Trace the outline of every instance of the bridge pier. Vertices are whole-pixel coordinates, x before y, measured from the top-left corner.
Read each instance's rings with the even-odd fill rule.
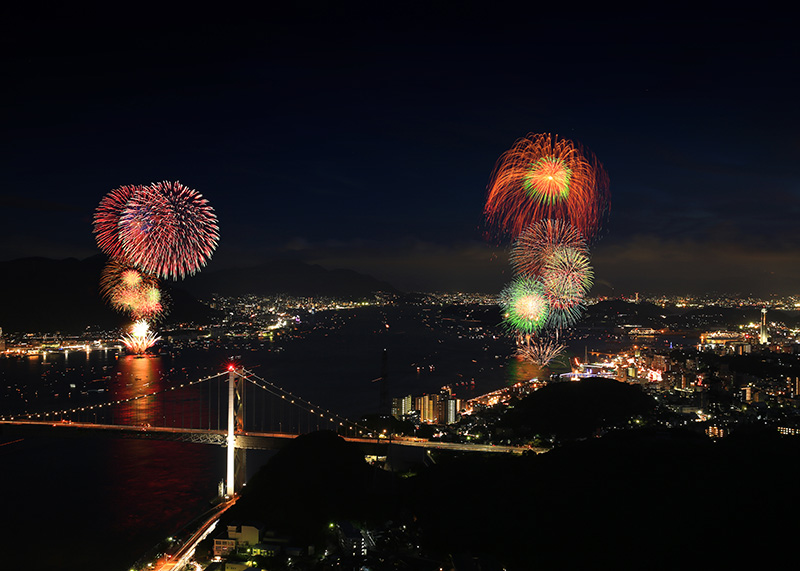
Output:
[[[234,472],[234,491],[241,491],[246,483],[246,454],[247,450],[244,448],[236,448],[234,456],[235,467]]]

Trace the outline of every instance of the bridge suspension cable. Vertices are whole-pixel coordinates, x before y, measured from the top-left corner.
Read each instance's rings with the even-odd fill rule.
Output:
[[[307,414],[309,419],[318,418],[317,429],[320,421],[329,426],[337,426],[362,436],[370,431],[367,427],[302,398],[247,369],[239,368],[234,370],[234,374],[247,381],[254,387],[258,388],[287,405]],[[0,421],[38,420],[45,421],[88,412],[96,414],[103,409],[108,410],[115,406],[128,404],[166,394],[182,388],[189,387],[223,377],[228,374],[228,370],[219,373],[147,393],[101,403],[87,404],[64,409],[41,412],[25,412],[0,416]],[[211,429],[212,408],[212,397],[208,397],[208,422]],[[217,406],[217,429],[222,428],[219,416],[222,406]],[[220,394],[215,402],[221,404]]]
[[[323,419],[327,416],[329,421],[334,423],[338,422],[338,425],[343,427],[347,425],[363,434],[370,430],[366,427],[359,424],[320,406],[315,405],[301,397],[297,396],[273,383],[257,375],[253,372],[247,369],[241,368],[242,373],[237,372],[242,378],[248,381],[253,385],[269,393],[286,401],[290,404],[311,414],[318,416]]]
[[[61,410],[35,413],[33,412],[23,413],[7,416],[0,416],[0,420],[31,420],[35,418],[41,418],[49,416],[59,416],[106,408],[113,406],[144,399],[173,391],[185,387],[191,386],[223,376],[227,374],[225,371],[217,374],[169,387],[150,393],[107,402]]]

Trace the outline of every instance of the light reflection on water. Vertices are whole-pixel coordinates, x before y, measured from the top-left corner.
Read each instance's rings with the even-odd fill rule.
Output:
[[[381,375],[382,350],[389,349],[389,389],[391,397],[436,392],[444,385],[453,386],[459,398],[468,398],[541,375],[541,371],[511,356],[513,345],[506,339],[495,341],[445,338],[441,331],[428,330],[416,317],[389,316],[392,328],[378,327],[365,334],[372,310],[353,316],[352,331],[346,323],[336,334],[328,330],[285,342],[281,351],[273,351],[274,346],[252,349],[186,349],[172,355],[137,357],[105,351],[48,354],[40,358],[0,359],[1,384],[18,389],[4,395],[0,413],[46,408],[52,410],[131,399],[157,392],[158,396],[130,400],[118,407],[94,409],[87,420],[153,426],[225,426],[225,412],[219,413],[219,402],[225,398],[223,379],[174,390],[170,388],[222,372],[230,354],[244,354],[243,364],[270,381],[310,401],[355,419],[378,408],[380,383],[370,382]],[[2,489],[15,490],[7,512],[15,515],[16,535],[6,537],[23,559],[17,562],[35,570],[37,563],[27,556],[38,548],[28,530],[40,525],[44,513],[49,527],[58,531],[53,550],[61,559],[43,560],[40,568],[77,569],[122,569],[155,543],[194,517],[214,495],[224,472],[224,448],[186,443],[87,437],[79,439],[26,439],[21,443],[0,447],[0,465],[15,467],[0,477]],[[254,420],[257,430],[293,430],[298,418],[283,415],[278,408],[264,401]],[[259,467],[248,452],[248,473]]]
[[[518,382],[534,379],[545,380],[549,378],[550,370],[546,367],[541,367],[521,358],[517,356],[510,356],[506,362],[506,377],[508,385],[512,385]]]
[[[3,539],[15,548],[4,553],[2,568],[104,571],[127,568],[146,551],[167,536],[173,534],[209,506],[224,472],[224,449],[220,447],[189,443],[84,436],[80,438],[58,438],[26,437],[20,442],[0,447],[0,485],[5,489],[4,512],[13,515],[13,526],[6,526]],[[41,537],[29,531],[43,527],[49,529],[46,549],[42,549]]]
[[[14,529],[3,538],[16,546],[0,567],[33,569],[90,570],[124,569],[163,538],[174,533],[210,506],[225,472],[225,448],[218,446],[154,440],[125,439],[83,435],[79,438],[56,438],[28,436],[0,448],[0,487],[13,492],[3,508],[14,515]],[[116,406],[96,409],[82,415],[85,421],[141,425],[196,426],[208,421],[209,390],[204,384],[168,390],[208,374],[202,363],[180,368],[171,356],[116,356],[96,352],[89,354],[48,354],[46,358],[1,360],[0,367],[10,379],[26,379],[30,387],[23,405],[44,403],[70,406],[133,399]],[[40,540],[28,531],[44,524],[56,533],[49,535],[47,553],[40,553]],[[250,475],[259,467],[258,454],[248,453],[248,471]],[[156,392],[157,396],[135,399]]]
[[[158,356],[147,356],[143,357],[128,355],[119,359],[115,373],[109,383],[108,389],[111,401],[130,399],[162,391],[165,387],[162,358]],[[153,425],[160,424],[164,404],[163,398],[154,397],[143,398],[130,401],[119,407],[115,407],[114,423],[123,424],[148,424]]]

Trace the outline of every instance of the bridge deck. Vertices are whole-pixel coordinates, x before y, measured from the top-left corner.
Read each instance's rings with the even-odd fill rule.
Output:
[[[226,446],[226,432],[221,430],[215,430],[146,426],[100,424],[69,422],[50,422],[19,420],[9,421],[2,420],[0,424],[0,433],[8,436],[38,434],[49,436],[72,437],[94,435],[98,436],[102,435],[119,438],[135,438],[179,441]],[[356,443],[366,454],[385,455],[390,445],[417,448],[490,453],[522,453],[526,451],[543,452],[547,449],[538,449],[525,446],[511,446],[480,444],[468,444],[428,441],[412,438],[399,438],[387,439],[344,437],[345,440]],[[236,435],[236,448],[278,450],[298,435],[285,433],[275,433],[245,432]]]

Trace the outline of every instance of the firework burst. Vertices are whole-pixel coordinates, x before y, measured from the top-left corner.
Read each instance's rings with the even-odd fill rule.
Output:
[[[556,157],[547,156],[532,162],[522,176],[522,186],[528,196],[541,202],[553,205],[568,198],[572,171],[564,160]]]
[[[575,227],[560,219],[546,219],[530,225],[518,236],[514,242],[509,255],[510,262],[516,274],[529,277],[540,276],[545,265],[553,255],[556,248],[567,247],[588,255],[588,250],[585,238]]]
[[[110,192],[102,198],[95,212],[93,224],[93,228],[99,248],[113,259],[122,259],[124,255],[122,244],[119,239],[120,219],[123,212],[131,198],[140,191],[143,187],[139,185],[131,186],[122,186]]]
[[[517,354],[521,356],[525,359],[539,366],[546,366],[562,354],[566,346],[553,339],[545,338],[529,338],[522,342],[518,343]]]
[[[93,226],[98,246],[113,259],[127,263],[147,274],[165,278],[179,279],[196,272],[205,265],[215,250],[219,237],[216,215],[206,199],[200,193],[177,182],[162,182],[144,186],[123,186],[108,193],[101,201],[95,213]]]
[[[547,324],[550,312],[549,303],[542,284],[539,280],[525,277],[517,277],[500,294],[500,304],[503,310],[505,324],[513,331],[526,334],[532,334],[540,330]]]
[[[181,279],[196,272],[205,265],[213,253],[219,240],[217,221],[214,211],[202,194],[177,182],[161,182],[145,187],[131,196],[119,217],[119,239],[125,258],[142,271],[162,278]]]
[[[568,327],[578,320],[582,311],[585,297],[593,282],[593,273],[588,256],[583,252],[569,246],[557,246],[545,263],[542,272],[542,283],[551,308],[550,319],[553,326],[559,328]]]
[[[516,237],[530,224],[543,219],[554,218],[567,220],[587,238],[593,238],[599,230],[608,206],[608,178],[602,166],[591,152],[582,148],[578,144],[551,134],[530,134],[525,138],[518,140],[513,147],[500,157],[491,176],[485,211],[489,223],[494,225],[500,234],[509,234]]]
[[[568,327],[580,317],[584,298],[592,284],[593,275],[586,242],[580,232],[567,222],[556,219],[547,219],[531,225],[525,229],[515,241],[510,253],[510,261],[516,273],[521,276],[540,280],[542,284],[550,306],[549,326],[559,328]]]
[[[111,261],[106,265],[101,276],[100,288],[103,296],[114,309],[128,313],[136,320],[155,317],[164,311],[164,300],[158,285],[158,280],[152,276],[145,274],[126,264],[118,261]]]
[[[149,330],[149,324],[144,320],[139,320],[132,325],[129,333],[123,334],[120,340],[122,341],[130,352],[137,354],[142,354],[155,344],[161,338]]]

